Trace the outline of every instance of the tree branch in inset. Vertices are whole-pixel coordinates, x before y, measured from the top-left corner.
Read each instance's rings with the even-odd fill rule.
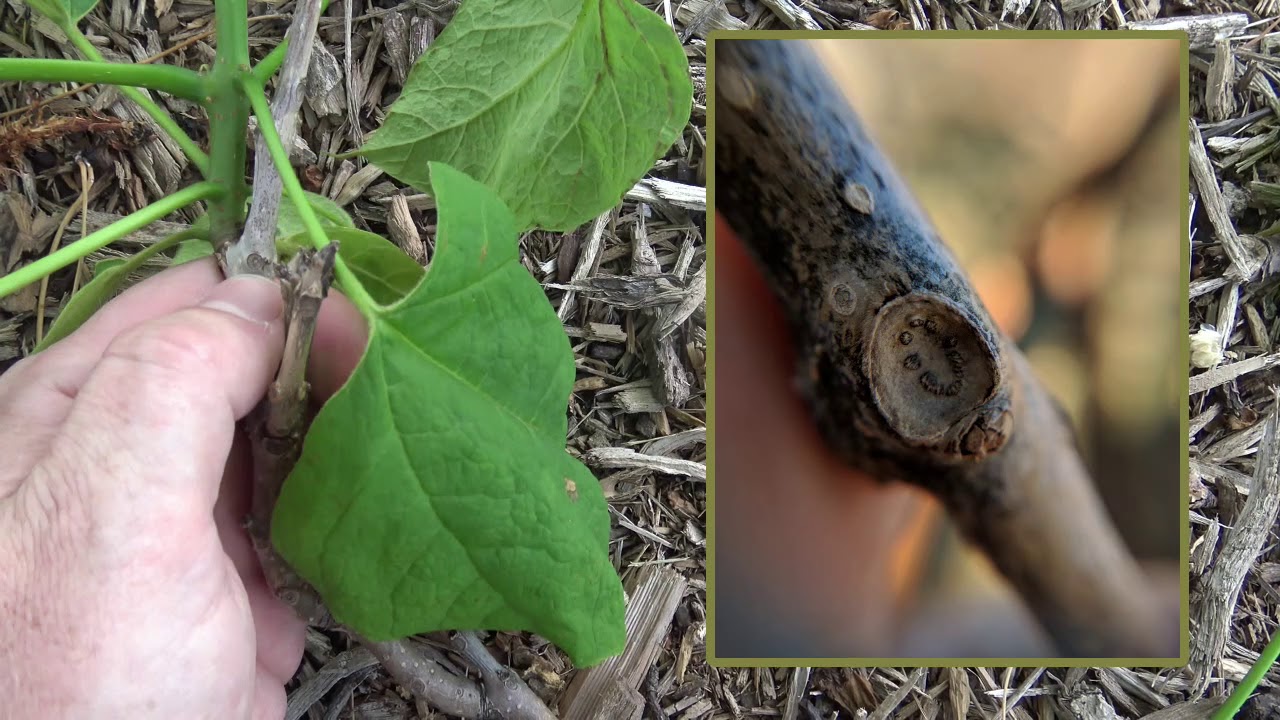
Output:
[[[721,40],[717,44],[716,207],[750,250],[786,312],[799,357],[798,382],[826,443],[847,463],[883,479],[897,479],[921,486],[940,498],[969,538],[981,547],[1020,594],[1065,655],[1081,657],[1175,657],[1178,653],[1178,627],[1151,611],[1146,578],[1111,523],[1078,454],[1070,426],[1014,344],[1000,334],[952,256],[817,59],[796,41]]]

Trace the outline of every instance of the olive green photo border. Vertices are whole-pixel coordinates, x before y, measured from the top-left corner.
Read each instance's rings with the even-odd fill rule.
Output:
[[[1180,307],[1181,332],[1188,327],[1189,265],[1189,37],[1184,31],[736,31],[715,30],[707,36],[707,122],[708,270],[708,364],[712,370],[708,375],[708,412],[707,618],[706,655],[708,663],[716,667],[1183,667],[1189,660],[1189,496],[1187,491],[1189,451],[1189,419],[1185,399],[1189,393],[1189,377],[1183,372],[1180,398],[1181,489],[1180,510],[1183,521],[1180,527],[1180,620],[1182,628],[1178,658],[722,658],[715,654],[715,325],[715,44],[722,40],[890,40],[913,39],[1056,40],[1180,40],[1180,115],[1182,123],[1181,164],[1181,209],[1180,280],[1184,294]],[[1189,346],[1185,331],[1181,351],[1183,367],[1189,367]]]

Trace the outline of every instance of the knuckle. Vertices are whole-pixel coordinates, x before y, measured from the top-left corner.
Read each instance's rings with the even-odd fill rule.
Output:
[[[66,462],[55,456],[37,464],[15,498],[15,509],[20,520],[35,537],[41,538],[40,547],[33,548],[42,566],[62,552],[84,544],[92,534],[92,501],[90,497],[88,480],[75,462]]]
[[[183,376],[198,372],[213,363],[218,351],[216,334],[208,332],[208,326],[182,322],[172,318],[158,326],[145,326],[123,334],[111,342],[106,351],[104,358],[110,358],[138,366],[149,375],[155,373]]]

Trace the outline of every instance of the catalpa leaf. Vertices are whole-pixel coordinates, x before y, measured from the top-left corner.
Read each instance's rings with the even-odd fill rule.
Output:
[[[423,280],[398,304],[369,310],[370,336],[363,358],[345,385],[322,407],[307,434],[301,458],[283,488],[274,513],[272,536],[276,548],[320,593],[336,618],[365,636],[379,641],[445,629],[529,630],[558,643],[582,667],[621,652],[625,637],[622,588],[608,555],[610,517],[597,479],[565,451],[566,406],[575,376],[573,356],[559,320],[540,287],[519,262],[515,218],[490,189],[454,169],[434,163],[429,167],[439,209],[437,253]]]
[[[427,161],[443,161],[492,187],[516,215],[519,228],[571,229],[613,206],[676,140],[689,117],[693,93],[686,58],[678,38],[660,16],[631,0],[549,0],[537,4],[514,0],[466,0],[432,47],[416,62],[399,99],[391,106],[387,119],[359,152],[386,172],[424,192],[431,192]]]
[[[27,0],[31,7],[63,28],[68,28],[75,25],[97,5],[98,0]]]

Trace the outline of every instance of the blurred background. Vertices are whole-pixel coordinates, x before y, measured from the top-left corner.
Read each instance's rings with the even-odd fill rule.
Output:
[[[1179,558],[1182,492],[1179,423],[1182,404],[1185,278],[1180,271],[1185,135],[1178,104],[1178,43],[1143,40],[931,40],[837,41],[813,42],[873,136],[904,177],[969,276],[997,323],[1025,352],[1042,381],[1071,418],[1083,454],[1111,514],[1134,553],[1165,573]],[[956,575],[976,583],[992,576],[979,572]]]

